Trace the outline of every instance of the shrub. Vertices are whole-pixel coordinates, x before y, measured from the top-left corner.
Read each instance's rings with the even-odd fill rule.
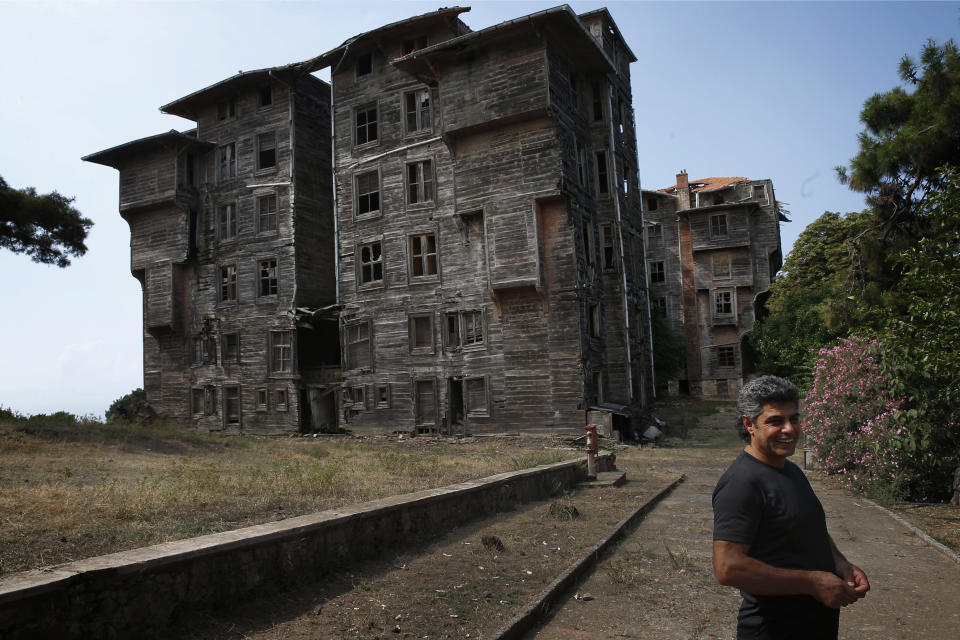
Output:
[[[145,392],[141,387],[114,401],[106,411],[106,422],[140,422],[146,424],[150,424],[157,418],[157,414],[147,401]]]

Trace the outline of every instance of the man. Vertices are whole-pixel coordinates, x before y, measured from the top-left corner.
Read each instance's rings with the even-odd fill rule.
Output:
[[[791,382],[774,376],[762,376],[747,383],[738,394],[739,427],[747,445],[720,479],[713,493],[714,520],[713,557],[715,576],[721,584],[740,588],[743,599],[738,618],[738,640],[837,640],[839,609],[865,596],[870,587],[865,573],[842,556],[827,532],[823,508],[802,471],[786,458],[794,453],[802,431],[798,410],[799,392]]]

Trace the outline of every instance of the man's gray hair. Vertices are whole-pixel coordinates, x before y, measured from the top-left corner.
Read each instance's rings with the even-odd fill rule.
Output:
[[[754,424],[762,412],[764,405],[789,402],[799,405],[799,390],[793,383],[786,379],[770,375],[765,375],[751,380],[740,389],[738,396],[738,416],[747,416]],[[749,434],[743,426],[742,420],[738,419],[738,423],[741,436],[746,440],[750,439]]]

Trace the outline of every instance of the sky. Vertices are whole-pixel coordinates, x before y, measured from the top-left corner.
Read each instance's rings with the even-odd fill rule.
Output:
[[[160,113],[158,107],[237,73],[307,59],[333,48],[354,35],[450,4],[417,2],[269,2],[265,1],[71,2],[0,0],[0,70],[0,175],[14,188],[33,186],[42,194],[54,190],[76,199],[74,205],[95,223],[87,242],[88,252],[66,269],[32,263],[29,258],[0,249],[0,273],[5,274],[0,303],[0,407],[31,414],[61,411],[100,417],[112,401],[142,385],[142,293],[129,268],[129,228],[118,214],[118,173],[110,168],[80,161],[81,157],[137,138],[194,126],[189,121]],[[857,150],[860,111],[866,98],[899,85],[897,65],[904,53],[916,57],[927,38],[942,42],[960,32],[960,2],[783,2],[620,2],[569,2],[579,14],[606,5],[638,60],[631,65],[641,187],[650,190],[673,185],[677,171],[686,170],[692,179],[714,176],[770,178],[792,221],[782,226],[783,252],[789,252],[799,232],[825,211],[862,210],[864,198],[836,182],[833,167],[847,163]],[[553,6],[556,2],[462,2],[473,10],[460,16],[474,31]]]

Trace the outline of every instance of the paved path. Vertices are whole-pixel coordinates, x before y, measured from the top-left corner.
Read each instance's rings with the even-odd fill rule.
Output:
[[[712,510],[710,496],[723,467],[681,469],[688,478],[639,525],[611,556],[602,562],[579,590],[580,599],[570,599],[541,629],[526,636],[545,640],[569,640],[615,638],[662,640],[700,639],[733,640],[739,596],[734,589],[718,586],[713,577],[711,559]],[[866,571],[873,588],[866,598],[842,611],[840,640],[868,639],[873,640],[952,640],[960,637],[960,564],[930,546],[881,509],[842,490],[830,488],[811,473],[813,485],[825,507],[832,536],[848,558]]]

